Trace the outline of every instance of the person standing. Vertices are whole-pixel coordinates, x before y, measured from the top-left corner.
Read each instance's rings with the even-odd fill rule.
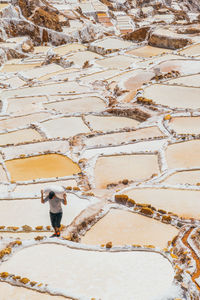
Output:
[[[41,203],[45,204],[48,200],[49,201],[50,209],[50,218],[52,226],[53,227],[55,232],[54,233],[51,237],[59,237],[60,235],[60,225],[62,217],[63,212],[62,211],[61,203],[64,203],[62,204],[67,205],[66,193],[63,194],[63,199],[58,198],[54,192],[52,191],[49,192],[48,196],[44,198],[44,192],[45,191],[41,190]]]

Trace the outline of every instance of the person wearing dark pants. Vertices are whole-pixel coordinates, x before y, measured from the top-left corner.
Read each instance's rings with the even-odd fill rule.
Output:
[[[53,191],[50,191],[48,196],[44,198],[44,193],[42,189],[41,191],[41,203],[45,204],[48,200],[49,201],[50,209],[50,218],[52,226],[53,227],[55,232],[54,233],[51,237],[59,237],[60,235],[60,225],[62,217],[62,210],[61,203],[63,203],[65,205],[67,205],[66,193],[63,194],[63,199],[58,198]]]

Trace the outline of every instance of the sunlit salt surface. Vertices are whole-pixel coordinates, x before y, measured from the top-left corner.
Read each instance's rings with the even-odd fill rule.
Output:
[[[1,282],[0,285],[0,290],[1,300],[6,300],[10,299],[15,300],[50,300],[48,299],[57,300],[66,300],[70,298],[67,298],[59,296],[52,296],[46,293],[39,293],[39,292],[24,288],[18,287],[13,286],[6,283]]]
[[[199,219],[200,202],[199,199],[199,191],[181,190],[176,189],[148,188],[143,189],[132,189],[125,193],[131,198],[135,200],[138,203],[147,203],[158,209],[163,209],[168,212],[172,212],[182,217],[189,218],[194,218]]]
[[[145,47],[140,47],[126,52],[127,54],[141,57],[149,57],[158,55],[166,53],[170,53],[174,50],[172,50],[161,48],[149,46],[143,46]]]
[[[90,130],[84,123],[81,117],[70,117],[66,118],[63,118],[50,120],[45,122],[41,124],[41,127],[45,129],[49,134],[52,137],[59,137],[68,138],[77,134],[81,133],[85,133],[90,132]]]
[[[37,67],[41,65],[41,63],[27,64],[18,64],[6,63],[0,70],[0,72],[7,72],[5,73],[14,72],[18,72],[24,70],[31,69]]]
[[[200,44],[196,44],[198,45],[193,45],[189,47],[188,47],[185,49],[180,51],[180,54],[184,54],[189,56],[193,56],[200,55]]]
[[[38,178],[45,178],[58,177],[76,174],[81,171],[80,170],[79,166],[70,159],[62,155],[56,154],[48,154],[46,155],[41,155],[25,158],[6,161],[6,166],[11,176],[11,181],[21,181],[32,180]]]
[[[199,155],[200,149],[200,141],[198,140],[193,140],[191,141],[184,142],[173,144],[168,146],[166,152],[167,163],[169,168],[182,168],[186,169],[187,168],[191,168],[200,167],[200,159]]]
[[[106,116],[96,116],[90,115],[85,117],[86,121],[89,122],[89,123],[93,130],[98,130],[109,131],[122,128],[129,127],[134,128],[136,127],[141,123],[133,119],[124,117]]]
[[[38,96],[34,97],[27,97],[15,98],[11,98],[7,99],[7,101],[8,103],[6,112],[9,114],[12,114],[12,116],[18,116],[22,115],[35,113],[43,110],[42,103],[45,101],[47,101],[47,97],[45,96]]]
[[[173,185],[180,184],[188,184],[195,185],[199,183],[200,183],[200,170],[193,170],[189,171],[184,171],[178,172],[174,174],[173,174],[166,179],[164,180],[164,184],[165,183]]]
[[[0,146],[6,145],[9,144],[13,144],[26,142],[30,142],[36,140],[41,140],[42,138],[41,136],[36,130],[32,129],[23,129],[25,130],[21,130],[8,133],[0,134]]]
[[[90,61],[91,60],[102,58],[102,56],[97,54],[97,53],[89,51],[82,51],[80,52],[80,51],[78,52],[67,56],[67,60],[69,60],[69,61],[74,63],[76,65],[83,66],[86,61]]]
[[[125,69],[127,68],[138,61],[138,59],[137,59],[123,55],[116,55],[116,56],[105,58],[106,59],[97,60],[95,63],[103,67],[109,68],[120,69]]]
[[[169,128],[173,130],[178,134],[200,134],[200,117],[179,117],[175,118],[172,118],[169,123]]]
[[[171,239],[178,234],[178,230],[174,227],[164,224],[160,222],[147,217],[142,216],[134,213],[115,209],[111,209],[109,213],[98,221],[81,239],[81,243],[88,244],[98,245],[105,244],[109,241],[112,241],[113,245],[130,245],[134,244],[145,245],[153,245],[162,248],[167,247],[167,242]]]
[[[171,86],[164,85],[160,84],[156,84],[146,88],[144,91],[144,97],[150,99],[151,99],[157,104],[159,104],[172,107],[173,108],[177,107],[178,108],[189,108],[196,109],[200,107],[199,99],[200,89],[196,88],[189,87]]]
[[[67,292],[87,297],[89,299],[93,297],[99,299],[99,298],[107,300],[115,299],[128,300],[136,299],[151,300],[159,299],[167,293],[171,287],[174,276],[174,272],[172,267],[168,260],[161,255],[156,253],[148,253],[136,251],[135,252],[111,253],[71,249],[63,246],[45,244],[47,245],[39,245],[24,249],[17,253],[9,260],[3,263],[0,267],[0,271],[5,271],[29,278],[35,281],[47,283],[54,287],[63,289]]]
[[[8,181],[7,178],[6,173],[1,164],[0,166],[0,181],[7,182]]]
[[[101,98],[93,96],[86,96],[84,97],[77,98],[75,99],[71,99],[63,101],[58,102],[58,101],[50,103],[48,103],[44,105],[47,109],[51,109],[62,113],[73,113],[78,112],[82,113],[91,112],[98,112],[104,110],[106,105],[105,104]]]
[[[99,157],[97,160],[94,171],[96,188],[106,188],[107,185],[113,183],[117,183],[121,180],[126,179],[135,181],[146,180],[150,178],[154,174],[160,173],[159,172],[158,160],[156,155],[117,155],[113,156],[109,156]]]
[[[57,54],[61,55],[65,55],[71,52],[83,50],[87,49],[86,48],[84,45],[76,43],[72,44],[69,44],[53,48],[53,51]]]
[[[50,221],[49,212],[49,203],[42,204],[40,199],[25,200],[0,200],[0,225],[9,226],[20,226],[27,225],[35,227],[36,226],[46,226],[51,225]],[[61,223],[65,225],[69,225],[78,214],[89,205],[88,200],[82,199],[75,195],[71,194],[67,194],[67,205],[62,205],[63,215]]]
[[[168,81],[169,84],[181,84],[186,86],[199,87],[200,87],[200,74],[196,74],[196,75],[185,76],[174,79]]]

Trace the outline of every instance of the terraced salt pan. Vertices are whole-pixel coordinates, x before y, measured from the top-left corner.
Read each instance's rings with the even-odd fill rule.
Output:
[[[53,63],[48,65],[38,67],[31,70],[27,70],[20,73],[22,76],[30,80],[31,79],[38,78],[44,76],[48,74],[49,76],[52,73],[54,73],[65,70],[59,65]]]
[[[125,69],[132,65],[133,64],[137,63],[138,59],[130,57],[123,55],[115,55],[117,56],[109,57],[96,61],[95,63],[103,67],[114,69]]]
[[[64,118],[54,119],[49,121],[43,122],[41,126],[52,136],[50,137],[59,137],[68,138],[72,136],[76,135],[80,133],[85,133],[90,132],[89,128],[84,124],[82,118],[80,117],[70,117],[68,118]]]
[[[38,96],[34,97],[30,97],[16,98],[11,98],[7,99],[7,108],[6,112],[9,114],[15,115],[16,116],[28,114],[33,114],[31,113],[42,111],[43,109],[43,108],[41,104],[45,101],[47,101],[47,97],[45,96],[36,97]]]
[[[199,195],[199,191],[180,190],[176,189],[148,188],[143,189],[133,189],[124,193],[127,195],[138,203],[146,204],[150,204],[154,207],[158,209],[163,209],[169,212],[172,212],[182,217],[187,218],[194,218],[199,219],[199,212],[200,206]]]
[[[170,129],[174,130],[177,134],[200,134],[200,117],[178,117],[176,118],[172,118],[169,123],[168,125]]]
[[[12,88],[18,88],[24,85],[25,83],[25,81],[21,80],[19,77],[15,76],[10,78],[9,78],[3,81],[2,83],[7,84]]]
[[[168,81],[169,84],[181,84],[185,86],[200,87],[200,74],[198,74],[194,75],[186,76],[174,79]]]
[[[0,167],[0,182],[7,182],[8,180],[5,172],[1,164]]]
[[[6,62],[0,70],[0,72],[10,73],[13,72],[17,72],[25,70],[29,70],[33,68],[37,67],[41,65],[41,63],[24,64],[7,63]]]
[[[69,180],[59,180],[55,182],[48,182],[38,183],[23,185],[17,185],[13,191],[14,191],[15,195],[23,196],[24,197],[25,193],[29,198],[32,196],[36,197],[40,197],[40,191],[51,185],[55,186],[56,185],[60,186],[64,186],[65,188],[69,186],[73,187],[77,186],[77,184],[75,180],[73,179]]]
[[[100,40],[98,40],[92,43],[91,44],[92,47],[96,47],[101,48],[105,50],[110,49],[114,50],[123,49],[131,47],[135,46],[134,45],[134,43],[126,41],[124,41],[114,37],[110,37]]]
[[[180,51],[180,54],[184,54],[190,56],[199,56],[200,54],[200,44],[196,44],[198,45],[193,45],[189,47],[188,47],[185,49]]]
[[[180,60],[181,59],[177,60],[174,59],[174,60],[165,61],[158,64],[158,68],[159,67],[161,72],[169,72],[173,70],[179,71],[182,74],[188,75],[190,74],[199,73],[200,67],[200,60],[188,60],[184,59]]]
[[[90,116],[85,116],[86,121],[89,122],[89,123],[93,130],[98,130],[109,131],[123,128],[127,127],[134,128],[136,127],[141,123],[133,119],[124,117],[106,116],[98,116],[88,115]]]
[[[47,283],[59,289],[63,289],[67,292],[72,294],[85,296],[88,299],[93,297],[107,300],[118,299],[137,299],[150,300],[161,299],[171,287],[174,276],[174,272],[172,267],[168,260],[158,253],[147,253],[138,251],[119,253],[111,253],[71,249],[63,246],[46,244],[30,247],[22,250],[17,253],[8,261],[3,263],[0,268],[0,272],[6,270],[10,273],[13,273],[37,281]]]
[[[40,53],[45,54],[47,53],[50,48],[51,50],[51,47],[45,46],[37,46],[33,48],[35,49],[34,50],[33,53],[36,54],[42,54]]]
[[[19,127],[23,127],[32,123],[35,122],[41,121],[49,118],[52,115],[49,113],[45,113],[38,113],[22,116],[18,117],[14,117],[1,120],[0,121],[0,131],[2,131],[8,129],[14,129]]]
[[[87,244],[98,245],[105,244],[109,241],[112,241],[113,245],[130,245],[134,244],[145,245],[153,245],[162,248],[167,247],[167,242],[177,235],[178,231],[175,227],[169,226],[160,222],[137,214],[130,212],[115,209],[111,209],[108,214],[98,221],[81,239],[81,243]]]
[[[195,185],[200,182],[200,171],[198,170],[192,170],[190,171],[186,171],[178,172],[172,175],[165,180],[164,179],[164,183],[173,185],[180,184],[188,184]]]
[[[61,153],[65,153],[70,150],[69,149],[69,144],[65,141],[47,141],[43,142],[33,143],[23,145],[13,146],[9,146],[2,149],[2,153],[4,154],[6,160],[12,159],[18,157],[22,154],[32,156],[43,153],[47,151],[55,152],[56,153],[60,152]]]
[[[166,151],[166,155],[167,163],[169,168],[185,168],[183,169],[191,168],[200,167],[200,159],[199,155],[200,147],[200,140],[193,140],[191,141],[183,142],[175,144],[169,145]]]
[[[53,51],[57,54],[61,55],[65,55],[71,52],[79,51],[83,51],[87,49],[87,47],[81,44],[77,44],[75,43],[73,44],[68,44],[66,45],[53,48]]]
[[[71,82],[58,83],[54,83],[32,87],[30,87],[7,91],[2,92],[1,97],[6,97],[6,98],[19,96],[18,97],[38,96],[43,95],[54,95],[58,93],[65,93],[63,94],[72,93],[80,93],[84,93],[89,92],[89,88],[85,86],[80,85],[76,82],[75,81]]]
[[[174,51],[172,50],[161,48],[149,46],[145,46],[143,47],[137,48],[126,52],[126,54],[142,57],[148,57],[155,56],[165,53],[171,53]]]
[[[41,140],[42,138],[41,136],[36,130],[32,129],[23,129],[25,130],[20,130],[8,133],[2,134],[0,134],[0,146],[3,146],[9,144],[14,144],[26,142],[30,142],[36,140]]]
[[[107,145],[112,144],[112,145],[131,142],[131,141],[136,139],[140,140],[141,139],[145,139],[162,136],[164,134],[156,127],[149,127],[147,128],[139,129],[134,131],[126,132],[122,132],[104,135],[94,136],[96,137],[89,138],[85,141],[84,141],[87,146],[92,147],[96,146],[97,145]]]
[[[49,154],[45,155],[40,155],[21,159],[17,159],[6,161],[6,166],[11,176],[11,181],[22,181],[31,180],[39,178],[44,178],[59,177],[71,175],[79,173],[81,171],[78,165],[68,158],[62,155],[54,154]]]
[[[187,109],[185,108],[198,109],[200,106],[199,99],[200,89],[196,88],[188,87],[172,86],[168,86],[161,84],[155,84],[144,89],[144,97],[150,99],[151,99],[157,104],[159,104],[172,107],[173,108],[182,108]]]
[[[43,105],[48,109],[52,109],[58,112],[63,113],[78,113],[99,112],[104,110],[106,106],[102,99],[98,97],[92,96],[84,96],[86,97],[82,97],[64,101],[50,103]]]
[[[39,198],[32,200],[0,200],[0,221],[1,225],[8,226],[17,226],[19,227],[24,225],[28,225],[33,227],[38,226],[47,226],[51,225],[50,223],[49,210],[49,203],[42,204]],[[63,205],[62,206],[63,211],[63,215],[61,223],[64,225],[69,225],[79,213],[83,210],[89,205],[89,201],[85,199],[80,198],[73,194],[67,194],[67,206]]]
[[[118,70],[114,69],[109,70],[97,72],[90,75],[83,76],[80,78],[83,83],[87,83],[88,84],[97,80],[106,80],[110,78],[111,78],[117,74],[118,74]]]
[[[73,64],[78,65],[83,66],[83,65],[86,61],[95,60],[93,59],[98,59],[102,58],[102,56],[90,51],[82,51],[80,52],[80,51],[78,52],[67,56],[67,60],[70,60],[68,61],[75,63]]]
[[[10,4],[8,3],[0,3],[0,11],[4,8],[8,6]]]
[[[17,300],[21,299],[26,300],[39,300],[37,299],[46,300],[50,300],[48,299],[57,300],[69,300],[69,298],[67,298],[59,296],[52,296],[48,294],[44,293],[40,293],[36,291],[31,290],[26,288],[16,287],[3,282],[0,283],[0,288],[1,300],[9,300],[7,299]]]
[[[158,159],[156,155],[117,155],[115,156],[99,157],[96,163],[94,172],[96,188],[106,188],[107,185],[113,183],[117,183],[121,180],[126,179],[136,181],[141,181],[146,180],[156,173],[159,173]]]

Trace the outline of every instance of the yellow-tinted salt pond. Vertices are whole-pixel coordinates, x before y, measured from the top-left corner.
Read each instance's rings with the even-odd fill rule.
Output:
[[[0,225],[9,226],[17,226],[19,227],[24,225],[28,225],[34,228],[36,226],[47,226],[51,225],[50,221],[49,212],[49,203],[42,204],[40,199],[36,199],[28,200],[18,199],[20,200],[0,200]],[[85,199],[82,199],[75,195],[70,193],[71,194],[67,194],[67,206],[63,205],[62,206],[63,211],[63,215],[61,223],[64,225],[69,225],[74,219],[83,210],[89,205],[89,201]],[[22,191],[20,196],[23,196]],[[16,238],[18,236],[16,232]],[[9,234],[12,235],[12,233]]]
[[[125,52],[128,53],[126,54],[142,57],[149,57],[159,55],[165,53],[171,53],[174,51],[172,50],[161,48],[149,46],[145,46],[143,47],[137,48],[130,51]]]
[[[172,266],[168,260],[158,253],[137,251],[131,252],[118,252],[114,253],[110,252],[86,251],[82,250],[71,249],[65,246],[52,244],[43,244],[23,249],[12,256],[9,260],[2,263],[0,267],[0,272],[4,271],[24,277],[30,278],[32,280],[49,284],[52,288],[63,289],[73,295],[77,295],[77,298],[83,298],[90,299],[94,297],[99,299],[110,300],[138,299],[149,300],[161,299],[171,288],[174,276],[174,271]]]
[[[178,230],[173,226],[164,224],[158,221],[134,213],[116,209],[111,209],[108,214],[98,221],[81,239],[81,243],[87,244],[98,245],[105,244],[109,241],[112,241],[113,245],[130,245],[134,244],[145,245],[153,245],[161,248],[167,247],[167,242],[172,239],[178,234]]]
[[[84,113],[89,112],[99,112],[105,109],[105,104],[101,98],[93,96],[87,96],[83,97],[64,101],[49,103],[44,105],[46,108],[55,110],[56,111],[63,113],[67,113],[82,112]]]
[[[168,177],[164,182],[165,183],[173,185],[180,184],[186,184],[197,185],[195,184],[200,183],[200,170],[192,170],[190,171],[184,171],[178,172]]]
[[[115,69],[124,69],[128,68],[131,64],[139,62],[138,61],[138,59],[130,57],[123,55],[115,55],[117,56],[110,57],[104,58],[106,59],[97,60],[95,63],[103,67]]]
[[[25,158],[6,161],[6,166],[11,176],[11,181],[21,181],[32,180],[38,178],[44,178],[59,177],[76,174],[81,171],[78,165],[68,158],[62,155],[54,154],[50,154],[46,155],[41,155]]]
[[[97,160],[94,171],[96,188],[106,188],[107,185],[113,183],[117,183],[121,180],[126,179],[136,181],[140,181],[149,179],[153,174],[158,174],[159,172],[158,159],[156,155],[149,154],[147,155],[120,155],[99,157]]]
[[[86,46],[85,46],[81,44],[75,43],[73,44],[68,44],[66,45],[53,48],[53,51],[57,54],[61,55],[65,55],[71,52],[80,51],[82,51],[86,49]]]
[[[47,52],[51,47],[45,46],[37,46],[35,47],[34,48],[34,52],[32,53],[37,54],[41,53],[46,54]]]
[[[200,108],[199,97],[200,93],[200,89],[196,88],[188,87],[173,86],[169,86],[161,84],[155,84],[144,89],[144,97],[150,99],[151,99],[157,104],[159,104],[172,107],[173,108],[187,108],[196,109]]]
[[[200,191],[180,190],[176,189],[148,188],[143,189],[132,189],[125,193],[131,198],[137,202],[135,203],[149,204],[158,209],[163,209],[168,212],[172,212],[182,217],[189,218],[193,218],[200,219],[200,203],[199,199],[200,195]]]
[[[171,168],[185,168],[183,169],[191,168],[200,167],[200,155],[199,157],[200,149],[200,140],[193,140],[191,141],[183,142],[175,144],[169,145],[166,151],[166,155],[168,167]]]
[[[67,298],[59,296],[52,296],[48,294],[44,293],[40,293],[29,289],[15,286],[2,282],[0,284],[0,290],[1,300],[6,300],[10,299],[15,300],[50,300],[48,299],[57,300],[69,300],[69,298]]]
[[[200,117],[179,117],[175,118],[172,118],[169,123],[169,128],[173,130],[178,134],[200,134]]]
[[[47,119],[52,115],[48,113],[36,113],[34,114],[17,117],[9,118],[2,120],[0,120],[0,130],[10,129],[14,129],[19,127],[21,126],[25,126],[30,124],[33,122],[41,121],[45,119]]]
[[[8,3],[0,3],[0,11],[4,8],[8,6],[10,4]]]
[[[5,72],[9,73],[10,72],[17,72],[25,70],[29,70],[33,68],[37,67],[41,65],[41,63],[25,64],[16,64],[6,63],[8,64],[4,64],[4,65],[0,70],[0,72]]]
[[[163,133],[156,127],[148,127],[150,128],[145,128],[132,131],[128,132],[122,132],[96,136],[88,139],[84,141],[86,145],[92,147],[98,145],[108,145],[112,142],[112,145],[119,144],[125,142],[130,142],[135,139],[146,139],[156,137],[163,136]]]
[[[30,142],[36,140],[41,140],[42,138],[41,136],[36,130],[32,129],[23,129],[25,130],[20,130],[8,133],[2,134],[0,134],[0,146],[3,146],[9,144],[13,144],[26,142]]]
[[[80,133],[85,133],[90,132],[89,128],[85,125],[81,117],[67,117],[69,118],[52,119],[54,120],[47,121],[42,123],[41,126],[42,127],[53,137],[59,137],[68,138],[71,136],[73,136]]]
[[[119,129],[127,127],[134,128],[136,127],[141,123],[133,119],[124,117],[106,116],[96,116],[90,115],[85,117],[86,121],[89,122],[89,123],[93,130],[97,130],[108,131]]]
[[[5,172],[1,164],[0,167],[0,182],[7,182],[8,180]]]

